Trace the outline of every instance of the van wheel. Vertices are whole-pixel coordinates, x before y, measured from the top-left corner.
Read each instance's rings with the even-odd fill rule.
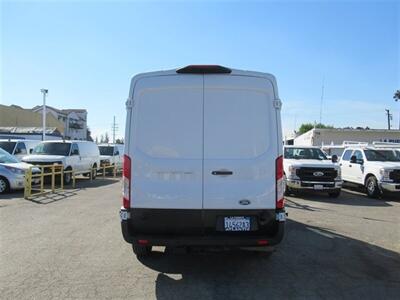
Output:
[[[371,177],[368,177],[365,184],[366,190],[368,197],[373,198],[378,198],[380,195],[380,191],[377,182],[376,178],[373,176],[369,176]]]
[[[0,176],[0,194],[3,194],[9,191],[10,190],[10,186],[8,180],[4,177]]]
[[[92,179],[96,179],[97,175],[97,164],[94,164],[92,168]]]
[[[141,257],[148,256],[151,252],[151,246],[147,246],[139,245],[135,243],[133,243],[132,246],[133,251],[137,257]]]
[[[338,198],[340,196],[341,190],[335,190],[337,191],[328,192],[329,197],[332,198]]]
[[[66,185],[70,185],[72,181],[72,173],[70,172],[69,173],[65,173],[64,176],[64,184]],[[71,171],[72,170],[69,166],[66,170],[67,171]]]

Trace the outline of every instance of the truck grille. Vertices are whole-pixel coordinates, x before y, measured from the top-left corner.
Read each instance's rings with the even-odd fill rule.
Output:
[[[296,175],[303,181],[328,182],[332,182],[337,176],[337,171],[333,168],[324,168],[306,167],[302,167],[296,170]],[[324,175],[318,176],[314,174],[318,172],[324,173],[322,174]]]
[[[400,169],[396,170],[393,170],[391,173],[390,171],[389,178],[393,180],[394,183],[400,183]]]

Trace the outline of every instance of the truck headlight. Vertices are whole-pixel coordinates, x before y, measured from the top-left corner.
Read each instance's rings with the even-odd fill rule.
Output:
[[[337,173],[337,177],[336,178],[340,179],[341,177],[341,168],[337,168],[339,169],[336,169]]]
[[[390,169],[386,169],[382,168],[381,170],[380,168],[380,175],[382,176],[381,179],[383,181],[393,181],[390,178],[390,173],[394,170]]]
[[[5,166],[6,169],[13,173],[17,175],[23,175],[25,174],[25,170],[13,167],[7,166]]]
[[[297,177],[296,170],[297,172],[297,168],[294,166],[289,166],[289,176],[292,177]]]

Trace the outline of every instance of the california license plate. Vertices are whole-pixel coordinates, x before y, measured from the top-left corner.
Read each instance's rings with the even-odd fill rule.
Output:
[[[314,190],[322,190],[323,189],[323,185],[314,185]]]
[[[250,217],[237,216],[234,216],[230,217],[225,217],[224,220],[224,225],[225,231],[250,231]]]

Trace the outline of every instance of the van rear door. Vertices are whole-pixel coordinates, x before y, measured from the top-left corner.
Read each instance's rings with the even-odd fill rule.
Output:
[[[134,129],[128,132],[128,152],[132,162],[131,197],[131,207],[138,208],[179,209],[191,209],[202,210],[202,173],[203,151],[203,77],[198,75],[178,75],[138,77],[134,87],[132,117],[126,127]]]
[[[273,85],[268,79],[257,77],[217,74],[219,75],[204,75],[204,188],[203,209],[274,209],[276,196],[275,167],[275,161],[278,156],[278,131],[276,110],[273,105],[274,95]]]

